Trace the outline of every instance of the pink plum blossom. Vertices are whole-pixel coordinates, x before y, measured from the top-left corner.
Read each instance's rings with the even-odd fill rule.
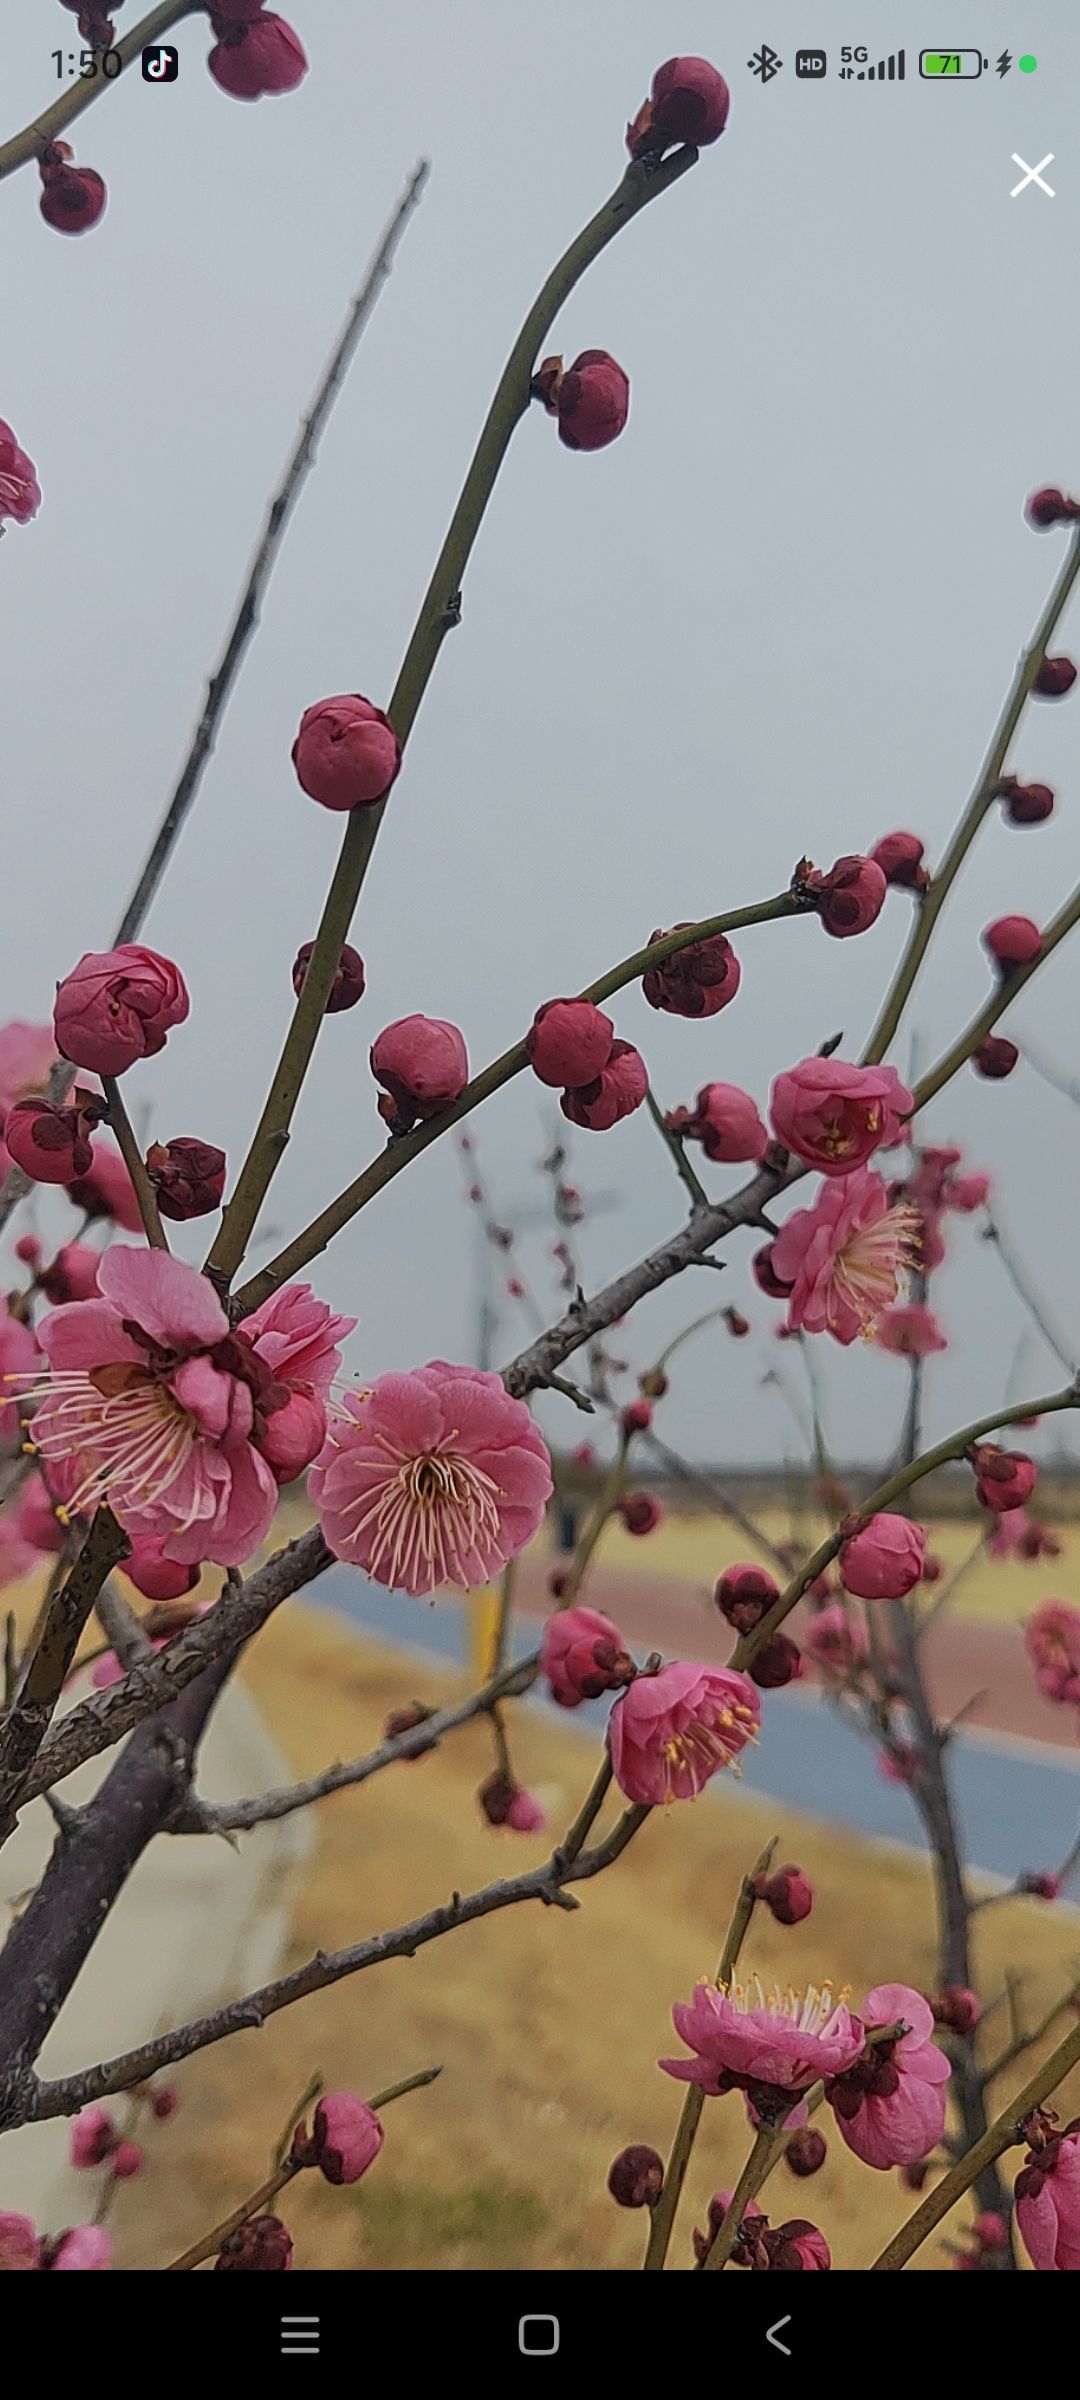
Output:
[[[878,1986],[868,1994],[860,2014],[865,2031],[899,2022],[907,2029],[892,2042],[867,2048],[861,2058],[828,2086],[827,2094],[845,2143],[869,2166],[883,2169],[910,2164],[926,2156],[940,2140],[945,2126],[946,2088],[951,2072],[949,2061],[933,2042],[934,2016],[926,1998],[900,1983]]]
[[[540,1666],[556,1703],[570,1709],[611,1689],[619,1688],[630,1679],[633,1669],[619,1628],[600,1611],[581,1605],[573,1605],[551,1616],[545,1625],[540,1648]]]
[[[107,2270],[112,2264],[113,2238],[103,2226],[87,2224],[72,2228],[59,2236],[43,2263],[55,2271],[76,2271]]]
[[[694,1111],[681,1108],[672,1111],[666,1120],[671,1130],[685,1138],[700,1140],[706,1156],[714,1163],[760,1162],[768,1146],[768,1132],[753,1097],[739,1087],[728,1083],[712,1082],[701,1088]]]
[[[291,25],[273,12],[260,11],[256,16],[243,11],[234,14],[227,0],[214,7],[212,21],[218,39],[206,62],[214,81],[231,96],[251,100],[296,89],[308,70],[308,61],[302,43]]]
[[[510,1397],[498,1376],[437,1360],[410,1372],[385,1374],[365,1391],[347,1393],[341,1411],[331,1417],[325,1446],[308,1482],[327,1542],[337,1556],[363,1568],[376,1581],[420,1596],[450,1583],[467,1589],[485,1582],[532,1540],[553,1488],[548,1450],[523,1403]]]
[[[770,1261],[775,1276],[791,1286],[787,1322],[790,1329],[829,1334],[845,1346],[872,1333],[895,1301],[915,1255],[917,1224],[915,1212],[904,1203],[891,1204],[886,1184],[878,1174],[865,1169],[824,1181],[812,1206],[795,1212],[771,1246]]]
[[[0,519],[9,518],[19,524],[27,524],[36,513],[41,501],[41,492],[34,466],[26,452],[21,448],[9,424],[0,418]]]
[[[607,1064],[593,1082],[563,1093],[559,1102],[562,1112],[571,1122],[585,1129],[607,1131],[638,1108],[644,1101],[648,1087],[648,1073],[641,1055],[632,1044],[615,1039]]]
[[[826,1176],[845,1176],[864,1166],[876,1148],[893,1146],[901,1136],[903,1124],[915,1107],[914,1098],[891,1066],[865,1067],[815,1055],[780,1075],[773,1084],[769,1108],[776,1137],[802,1160]]]
[[[905,1517],[881,1512],[842,1544],[839,1561],[841,1577],[846,1591],[865,1600],[904,1597],[920,1579],[925,1548],[925,1531]]]
[[[0,1027],[0,1124],[11,1106],[20,1099],[41,1095],[45,1091],[56,1053],[51,1027],[35,1025],[16,1019]],[[0,1140],[0,1181],[7,1174],[11,1161],[4,1145]]]
[[[745,1675],[731,1669],[675,1661],[651,1676],[638,1676],[614,1707],[608,1727],[614,1777],[623,1793],[635,1804],[653,1805],[697,1796],[714,1774],[731,1764],[760,1730],[760,1705],[753,1685]]]
[[[278,1487],[267,1450],[275,1417],[293,1399],[288,1360],[280,1374],[261,1352],[259,1334],[231,1326],[207,1279],[166,1253],[114,1245],[103,1256],[98,1277],[102,1298],[60,1306],[44,1318],[38,1332],[51,1371],[36,1384],[33,1439],[47,1465],[74,1460],[79,1478],[69,1504],[78,1513],[107,1500],[134,1541],[161,1539],[167,1558],[183,1563],[241,1564],[270,1528]],[[275,1305],[297,1307],[282,1293]],[[326,1313],[327,1339],[337,1322]]]
[[[114,2121],[108,2110],[98,2104],[83,2109],[74,2120],[71,2131],[70,2154],[72,2166],[78,2170],[94,2169],[104,2163],[118,2145],[119,2137]]]
[[[830,1985],[798,1992],[774,1986],[767,1991],[757,1976],[726,1988],[700,1982],[690,2003],[675,2003],[672,2014],[677,2032],[695,2055],[689,2059],[662,2059],[662,2069],[677,2079],[698,2084],[705,2093],[716,2095],[736,2087],[766,2086],[798,2097],[819,2079],[837,2077],[853,2064],[863,2048],[863,2030],[843,2001],[836,2001]]]
[[[1025,1644],[1034,1668],[1038,1690],[1051,1702],[1080,1706],[1080,1610],[1061,1600],[1050,1599],[1040,1605],[1025,1627]]]
[[[1015,2186],[1017,2226],[1033,2266],[1040,2271],[1080,2271],[1080,2121],[1030,2149]]]
[[[119,1076],[140,1059],[158,1054],[163,1049],[168,1030],[187,1018],[191,1002],[180,970],[164,956],[137,944],[124,944],[104,954],[86,953],[59,985],[54,1013],[54,1029],[60,1053],[77,1065],[107,1076]]]
[[[305,2124],[296,2127],[290,2155],[303,2167],[317,2167],[332,2185],[343,2186],[358,2182],[379,2154],[385,2137],[381,2119],[366,2101],[345,2091],[330,2091],[321,2098],[315,2110],[310,2135]]]
[[[827,1605],[812,1616],[801,1635],[803,1649],[815,1661],[842,1674],[855,1674],[868,1662],[869,1644],[863,1624],[838,1601]]]

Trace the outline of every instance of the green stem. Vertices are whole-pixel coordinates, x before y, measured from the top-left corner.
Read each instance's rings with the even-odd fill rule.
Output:
[[[62,130],[120,79],[99,74],[91,78],[79,79],[22,131],[0,147],[0,179],[41,156]],[[113,46],[125,68],[172,26],[201,8],[204,0],[163,0]]]
[[[575,1860],[579,1855],[600,1811],[612,1781],[613,1771],[610,1756],[606,1750],[589,1791],[559,1850],[559,1858],[563,1863]]]
[[[735,2245],[748,2204],[755,2198],[771,2169],[783,2139],[783,2129],[770,2124],[763,2124],[758,2131],[733,2193],[722,2223],[707,2254],[701,2262],[706,2271],[719,2271],[725,2266]]]
[[[133,1186],[144,1230],[151,1247],[168,1252],[169,1246],[160,1215],[156,1196],[116,1078],[103,1076],[102,1081],[108,1108],[108,1122],[115,1135]]]
[[[973,793],[928,892],[919,905],[916,920],[894,981],[863,1055],[864,1064],[882,1060],[895,1035],[947,895],[992,803],[1011,743],[1049,643],[1080,572],[1080,528],[1071,537],[1067,553],[1031,643],[1022,656]]]
[[[643,2271],[658,2271],[664,2268],[675,2218],[704,2105],[705,2093],[699,2085],[691,2084],[687,2087],[659,2198],[652,2212]],[[766,1846],[742,1882],[715,1977],[717,1985],[727,1987],[737,1962],[756,1902],[754,1886],[757,1878],[767,1873],[777,1845],[775,1836]]]
[[[897,2270],[902,2268],[954,2205],[962,2198],[979,2176],[1007,2150],[1022,2141],[1021,2122],[1046,2099],[1080,2062],[1080,2025],[1076,2025],[987,2130],[984,2136],[949,2170],[875,2260],[873,2270]]]
[[[943,1088],[992,1031],[1015,997],[1080,920],[1080,891],[1079,887],[1043,931],[1040,953],[1027,966],[1017,969],[999,984],[983,1008],[935,1067],[915,1087],[916,1104],[920,1109]]]
[[[332,1239],[421,1152],[529,1065],[524,1041],[512,1046],[470,1082],[452,1107],[393,1142],[260,1272],[238,1291],[233,1304],[237,1318],[252,1311],[326,1249]],[[582,996],[600,1003],[689,945],[716,932],[723,932],[800,913],[798,902],[788,892],[671,932],[627,957],[585,989]]]
[[[688,1192],[692,1208],[708,1206],[708,1195],[686,1154],[682,1141],[666,1124],[664,1115],[650,1086],[646,1093],[646,1106],[654,1124],[671,1157],[676,1173]]]
[[[461,588],[470,554],[514,431],[530,404],[530,385],[539,350],[561,306],[586,270],[631,219],[696,163],[697,151],[684,147],[658,166],[632,161],[615,192],[571,244],[543,286],[518,335],[499,382],[387,710],[404,749],[448,630],[459,621]],[[351,812],[302,989],[258,1126],[205,1269],[220,1291],[227,1291],[244,1257],[258,1213],[282,1155],[386,805],[385,801]]]
[[[990,1433],[1028,1418],[1080,1407],[1080,1390],[1074,1385],[1059,1393],[1006,1406],[954,1433],[912,1461],[905,1463],[843,1521],[848,1526],[864,1527],[876,1513],[888,1510],[892,1502],[942,1465],[960,1459],[970,1446]],[[752,1633],[739,1640],[730,1664],[743,1670],[776,1631],[812,1583],[836,1557],[846,1536],[838,1528],[805,1561]]]

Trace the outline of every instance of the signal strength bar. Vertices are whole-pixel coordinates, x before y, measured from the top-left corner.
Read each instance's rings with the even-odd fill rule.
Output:
[[[905,51],[902,47],[898,53],[889,55],[856,76],[856,80],[904,80],[906,71],[905,62]]]

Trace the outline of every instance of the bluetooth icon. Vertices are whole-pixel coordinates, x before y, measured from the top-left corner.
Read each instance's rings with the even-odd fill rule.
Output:
[[[767,44],[762,44],[747,63],[751,72],[766,84],[782,70],[783,62],[779,55]]]

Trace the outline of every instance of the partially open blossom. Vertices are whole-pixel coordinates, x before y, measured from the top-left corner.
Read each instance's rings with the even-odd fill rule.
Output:
[[[651,1676],[638,1676],[613,1708],[608,1728],[614,1778],[626,1797],[636,1804],[653,1804],[695,1797],[716,1772],[731,1764],[759,1730],[760,1710],[755,1689],[747,1677],[733,1670],[675,1661]]]
[[[838,1560],[845,1590],[865,1600],[901,1598],[911,1591],[920,1579],[926,1538],[924,1529],[903,1516],[883,1513],[873,1516],[867,1525],[843,1542]]]
[[[387,715],[359,693],[327,697],[305,709],[290,756],[302,789],[321,805],[334,812],[344,812],[384,800],[402,765],[400,743]]]
[[[546,1823],[545,1811],[532,1793],[517,1783],[516,1779],[504,1769],[498,1767],[480,1786],[477,1796],[481,1812],[490,1825],[521,1833],[530,1833],[541,1829]]]
[[[1025,1627],[1025,1645],[1035,1670],[1036,1683],[1043,1697],[1053,1702],[1080,1707],[1080,1611],[1063,1600],[1049,1599],[1040,1605]]]
[[[1018,1064],[1020,1053],[1016,1044],[1006,1037],[991,1034],[987,1036],[972,1054],[972,1065],[976,1072],[985,1079],[1000,1080],[1009,1076]]]
[[[58,986],[54,1015],[55,1038],[62,1055],[76,1064],[106,1076],[119,1076],[140,1059],[160,1053],[169,1030],[187,1018],[191,1002],[180,970],[167,958],[138,944],[124,944],[104,954],[86,953]]]
[[[0,2210],[0,2271],[37,2271],[40,2265],[41,2242],[32,2220],[22,2215]]]
[[[105,2227],[91,2223],[70,2228],[43,2246],[41,2267],[55,2271],[99,2271],[108,2269],[112,2265],[113,2239]]]
[[[415,1122],[435,1116],[458,1100],[468,1081],[468,1058],[464,1037],[452,1023],[416,1014],[392,1023],[378,1036],[369,1053],[372,1073],[383,1088],[385,1097],[379,1101],[379,1112],[395,1133],[407,1132]]]
[[[644,1062],[636,1048],[620,1039],[613,1043],[608,1062],[595,1080],[577,1089],[564,1091],[559,1106],[570,1121],[586,1129],[606,1131],[636,1110],[644,1101],[648,1087],[648,1075]]]
[[[1033,2142],[1015,2184],[1016,2224],[1033,2266],[1040,2271],[1080,2271],[1080,2120],[1058,2133],[1052,2133]]]
[[[870,853],[870,859],[880,867],[889,885],[921,891],[928,887],[931,878],[924,864],[924,842],[911,832],[897,831],[880,839]]]
[[[90,1136],[105,1113],[104,1104],[93,1095],[76,1090],[69,1104],[57,1107],[43,1098],[27,1098],[16,1101],[3,1120],[3,1140],[11,1160],[36,1182],[67,1184],[90,1171],[94,1159]]]
[[[768,1133],[753,1098],[740,1088],[726,1083],[714,1082],[701,1088],[694,1111],[680,1108],[668,1113],[666,1123],[680,1138],[699,1140],[708,1158],[717,1163],[759,1162],[768,1146]]]
[[[945,2126],[946,2086],[951,2073],[950,2063],[933,2042],[934,2018],[927,2000],[909,1987],[896,1983],[877,1987],[868,1994],[859,2016],[866,2032],[898,2022],[906,2028],[899,2037],[880,2045],[867,2047],[861,2057],[827,2086],[827,2095],[845,2143],[868,2165],[881,2169],[905,2165],[926,2156],[939,2143]]]
[[[984,947],[1003,974],[1028,964],[1039,956],[1042,948],[1042,937],[1039,929],[1031,919],[1013,914],[994,921],[985,929],[982,938]]]
[[[365,988],[365,967],[359,953],[347,943],[342,946],[325,1013],[339,1013],[355,1006],[363,995]],[[311,956],[315,946],[312,940],[301,945],[292,969],[292,981],[295,994],[299,997],[303,989]]]
[[[146,1156],[147,1173],[156,1194],[160,1214],[169,1220],[186,1221],[212,1212],[220,1208],[227,1172],[226,1154],[220,1149],[193,1137],[175,1137],[168,1144],[152,1144]]]
[[[754,1886],[755,1899],[769,1909],[776,1922],[784,1926],[793,1926],[805,1920],[811,1912],[813,1904],[813,1887],[808,1876],[797,1865],[787,1864],[767,1876],[759,1877]]]
[[[812,1659],[840,1674],[847,1676],[857,1674],[868,1661],[869,1643],[863,1624],[840,1602],[833,1602],[815,1613],[802,1630],[803,1649]]]
[[[936,1314],[923,1302],[891,1307],[877,1325],[875,1339],[878,1347],[893,1355],[920,1359],[947,1349],[948,1343]]]
[[[1045,658],[1039,668],[1031,687],[1032,692],[1038,696],[1058,698],[1067,694],[1075,682],[1077,675],[1076,665],[1068,656],[1058,655]]]
[[[93,1221],[109,1220],[125,1231],[141,1234],[143,1229],[138,1201],[127,1165],[115,1145],[100,1137],[95,1143],[92,1163],[85,1172],[66,1185],[67,1197]]]
[[[1045,821],[1054,812],[1055,796],[1052,788],[1040,783],[1023,784],[1015,776],[1001,778],[996,794],[1004,803],[1004,815],[1007,821],[1018,828]]]
[[[230,95],[248,100],[294,90],[307,72],[308,61],[298,34],[281,16],[261,10],[254,17],[242,9],[234,12],[229,0],[222,0],[222,5],[212,10],[212,23],[218,38],[206,61],[213,79]]]
[[[716,1582],[713,1595],[714,1603],[724,1618],[741,1634],[751,1633],[779,1595],[779,1585],[768,1571],[752,1563],[738,1562],[726,1569]]]
[[[897,1143],[905,1120],[915,1108],[914,1099],[891,1066],[864,1067],[815,1055],[781,1074],[773,1084],[770,1103],[771,1120],[778,1139],[801,1159],[827,1176],[846,1176],[865,1164],[875,1149]]]
[[[549,1000],[537,1012],[524,1044],[532,1069],[542,1083],[557,1088],[575,1089],[596,1081],[611,1057],[615,1031],[611,1020],[590,1001],[581,997]]]
[[[623,1495],[617,1504],[619,1513],[626,1531],[636,1537],[643,1537],[653,1532],[662,1520],[663,1512],[661,1504],[653,1495],[643,1492],[630,1492]]]
[[[676,2031],[694,2054],[690,2059],[661,2059],[660,2066],[677,2079],[698,2084],[707,2094],[717,2095],[731,2089],[761,2087],[798,2096],[820,2078],[838,2076],[858,2058],[863,2046],[862,2028],[828,1984],[798,1992],[773,1986],[768,1991],[756,1976],[724,1989],[701,1981],[689,2003],[676,2003],[672,2013]]]
[[[225,2239],[214,2263],[214,2271],[288,2271],[293,2265],[293,2242],[283,2222],[271,2213],[248,2219]]]
[[[1006,1451],[991,1443],[985,1442],[975,1446],[970,1455],[976,1478],[976,1494],[981,1504],[995,1513],[1003,1513],[1026,1505],[1037,1485],[1038,1471],[1033,1461],[1025,1454]]]
[[[1054,487],[1042,487],[1030,495],[1025,505],[1025,517],[1030,525],[1038,529],[1046,529],[1057,525],[1071,523],[1080,515],[1080,503],[1066,496],[1061,490]]]
[[[926,1995],[935,2022],[965,2038],[975,2031],[982,2017],[982,2005],[976,1993],[968,1987],[949,1983],[936,1994]]]
[[[777,1631],[756,1650],[747,1670],[754,1681],[761,1689],[778,1689],[801,1677],[803,1670],[802,1656],[797,1643],[783,1631]]]
[[[882,867],[874,858],[851,855],[842,857],[826,872],[812,870],[805,876],[805,889],[812,894],[825,931],[836,938],[847,938],[869,928],[881,912],[887,889],[887,879]]]
[[[38,1268],[36,1281],[42,1294],[52,1305],[98,1296],[98,1271],[102,1253],[88,1244],[75,1240],[62,1246],[45,1266]]]
[[[607,2180],[609,2192],[619,2205],[626,2207],[654,2206],[661,2193],[664,2177],[663,2161],[655,2150],[645,2145],[632,2145],[621,2151],[612,2163]]]
[[[573,450],[595,451],[613,442],[624,429],[629,414],[630,388],[627,374],[609,352],[597,349],[582,351],[567,369],[559,356],[543,360],[533,383],[533,392],[558,419],[559,438]]]
[[[540,1666],[556,1703],[570,1709],[607,1691],[619,1689],[633,1678],[634,1666],[618,1627],[603,1613],[583,1605],[573,1605],[547,1619],[540,1646]]]
[[[777,1279],[790,1285],[788,1328],[814,1333],[826,1331],[843,1345],[873,1334],[896,1300],[916,1255],[918,1218],[907,1202],[891,1203],[886,1185],[878,1174],[864,1168],[847,1175],[828,1177],[811,1206],[793,1213],[772,1245],[769,1265]]]
[[[367,2102],[347,2092],[334,2091],[325,2093],[315,2108],[310,2134],[305,2123],[295,2129],[290,2155],[304,2167],[317,2167],[329,2183],[337,2186],[352,2185],[361,2179],[381,2150],[385,2133],[379,2117]]]
[[[287,1409],[298,1390],[308,1399],[309,1369],[295,1383],[287,1366],[271,1366],[260,1345],[262,1310],[234,1331],[207,1279],[166,1253],[114,1245],[101,1258],[100,1297],[56,1308],[43,1319],[37,1334],[51,1369],[28,1394],[34,1400],[33,1440],[47,1467],[70,1461],[75,1479],[69,1505],[76,1514],[106,1500],[135,1542],[159,1537],[174,1562],[231,1565],[245,1561],[265,1535],[277,1502],[277,1480],[265,1453],[276,1413]],[[266,1309],[297,1304],[282,1292]],[[324,1315],[327,1330],[350,1323]]]
[[[815,2128],[808,2125],[793,2132],[785,2143],[784,2158],[789,2170],[799,2178],[807,2178],[818,2172],[824,2163],[827,2155],[827,2146],[824,2136]]]
[[[9,518],[20,524],[28,523],[36,513],[41,501],[41,493],[33,463],[19,444],[10,425],[0,418],[0,519]]]
[[[65,233],[77,234],[91,228],[101,217],[107,201],[106,185],[100,174],[90,168],[76,168],[71,162],[73,155],[70,144],[54,139],[40,155],[39,170],[43,187],[39,202],[40,213],[50,226]]]
[[[419,1596],[448,1583],[466,1588],[484,1583],[524,1547],[540,1526],[553,1485],[547,1448],[524,1403],[510,1397],[499,1376],[437,1361],[409,1372],[385,1374],[364,1392],[347,1392],[341,1412],[331,1417],[326,1445],[308,1482],[326,1541],[337,1556],[364,1568],[375,1581]]]
[[[653,1008],[689,1018],[712,1017],[729,1004],[737,993],[741,978],[741,966],[725,935],[717,933],[686,947],[661,965],[648,969],[642,980],[643,995]],[[659,928],[650,935],[650,946],[665,937]],[[671,931],[682,931],[690,921],[682,921]]]
[[[627,130],[627,146],[633,158],[677,144],[689,144],[697,148],[713,144],[723,132],[729,112],[730,96],[724,77],[705,58],[689,55],[673,57],[658,69],[653,78],[650,95]]]

